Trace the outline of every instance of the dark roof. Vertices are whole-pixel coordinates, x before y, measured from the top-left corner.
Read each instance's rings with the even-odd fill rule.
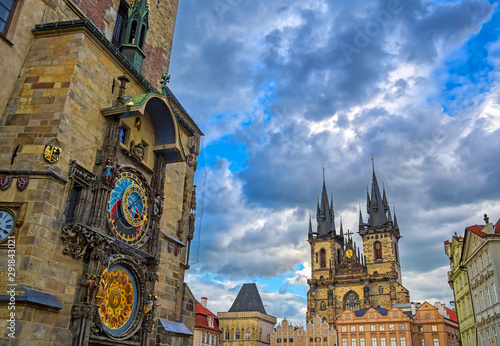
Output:
[[[230,312],[256,311],[263,312],[261,313],[267,314],[263,304],[259,293],[257,287],[255,283],[244,283],[238,294],[229,311]]]
[[[364,316],[367,311],[372,308],[364,308],[356,311],[354,313],[356,317],[360,317]],[[380,315],[385,316],[387,315],[388,311],[387,309],[380,307],[375,307],[372,309],[375,309]]]

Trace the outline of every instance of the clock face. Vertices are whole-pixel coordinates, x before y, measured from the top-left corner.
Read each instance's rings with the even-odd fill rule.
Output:
[[[125,242],[131,245],[137,244],[143,237],[147,228],[148,222],[148,204],[147,197],[144,186],[140,178],[132,172],[123,172],[118,175],[116,184],[111,193],[108,207],[110,212],[109,221],[110,226],[115,235]]]
[[[9,212],[5,210],[0,210],[0,242],[1,242],[6,239],[9,235],[11,235],[14,229],[14,216]]]
[[[353,254],[353,250],[351,249],[347,249],[345,253],[346,257],[351,258]]]

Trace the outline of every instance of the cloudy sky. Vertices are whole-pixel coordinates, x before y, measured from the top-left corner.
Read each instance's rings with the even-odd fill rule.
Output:
[[[395,206],[401,232],[400,249],[404,285],[409,289],[412,301],[451,301],[452,293],[447,283],[448,260],[444,253],[443,242],[457,232],[462,235],[466,226],[483,223],[483,214],[487,212],[493,221],[500,219],[500,10],[496,1],[470,0],[252,0],[180,0],[170,71],[170,87],[205,133],[197,174],[198,194],[197,228],[187,280],[196,298],[208,297],[208,306],[213,312],[228,311],[243,282],[256,282],[268,313],[296,324],[305,324],[307,280],[310,275],[310,249],[307,239],[309,212],[315,217],[316,199],[321,190],[324,165],[328,192],[333,194],[338,229],[341,215],[345,229],[357,231],[359,203],[366,219],[366,185],[371,183],[371,156],[373,152],[378,181],[384,181],[391,207]]]

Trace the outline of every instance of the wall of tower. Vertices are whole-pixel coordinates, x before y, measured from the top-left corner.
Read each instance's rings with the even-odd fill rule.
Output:
[[[397,275],[396,281],[401,285],[401,269],[399,261],[399,255],[398,240],[391,229],[386,228],[386,229],[374,231],[370,230],[363,235],[363,246],[368,272],[368,274],[373,275],[376,273],[380,274],[389,273],[396,273]],[[376,252],[375,245],[378,241],[381,245],[381,252],[382,260],[376,260]]]

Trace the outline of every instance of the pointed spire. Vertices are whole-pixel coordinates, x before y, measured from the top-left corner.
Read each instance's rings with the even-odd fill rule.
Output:
[[[310,211],[309,214],[309,231],[308,233],[311,237],[313,233],[312,228],[311,213]]]
[[[329,233],[332,229],[332,214],[330,208],[330,203],[328,199],[328,195],[326,187],[324,168],[323,169],[323,184],[321,196],[321,203],[318,202],[318,216],[319,214],[318,223],[318,235],[325,235]]]
[[[390,208],[388,208],[388,211],[387,222],[392,222],[392,218]]]
[[[394,227],[395,229],[399,229],[398,223],[395,210],[395,206],[394,209]]]
[[[385,184],[383,181],[383,202],[384,210],[387,211],[390,209],[388,204],[388,200],[386,196],[385,188]]]
[[[372,167],[373,171],[372,180],[372,185],[371,202],[369,206],[369,210],[368,212],[370,217],[368,222],[373,226],[378,226],[382,225],[386,222],[387,218],[385,213],[386,213],[384,204],[384,200],[381,195],[374,168],[373,157],[372,158]]]
[[[340,226],[340,236],[343,240],[344,235],[343,232],[343,228],[342,217],[341,215]]]
[[[330,207],[331,219],[331,230],[334,234],[336,230],[335,225],[335,218],[333,202],[333,193],[331,193],[331,197],[330,201],[331,205]]]
[[[369,194],[368,185],[366,185],[367,193],[367,213],[370,213],[370,207],[371,203]]]
[[[364,223],[361,211],[361,206],[359,202],[359,227],[361,227],[365,224]]]

